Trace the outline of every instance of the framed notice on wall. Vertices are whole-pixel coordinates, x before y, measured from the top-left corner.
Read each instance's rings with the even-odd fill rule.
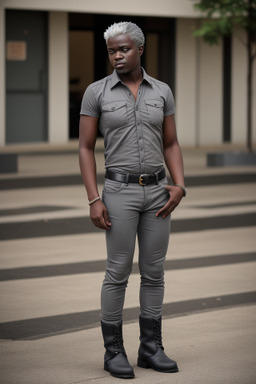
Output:
[[[7,60],[16,61],[25,61],[27,58],[27,43],[24,41],[7,41],[6,52],[6,56]]]

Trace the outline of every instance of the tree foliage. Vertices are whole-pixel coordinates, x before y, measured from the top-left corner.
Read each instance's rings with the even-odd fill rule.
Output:
[[[203,39],[208,43],[212,45],[218,43],[220,36],[230,35],[236,25],[239,26],[246,31],[250,35],[253,42],[256,43],[256,0],[201,0],[194,3],[196,9],[200,10],[207,19],[203,22],[201,27],[197,31],[193,32],[195,36],[204,38]]]

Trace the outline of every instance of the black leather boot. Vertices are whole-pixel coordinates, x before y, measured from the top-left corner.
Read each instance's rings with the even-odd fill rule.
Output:
[[[104,358],[104,369],[109,372],[112,376],[125,379],[134,378],[134,373],[133,369],[129,363],[127,357],[123,344],[122,327],[122,322],[118,325],[113,325],[101,322],[101,325],[104,342],[104,346],[106,350]]]
[[[169,373],[178,371],[178,367],[176,362],[172,360],[165,354],[163,345],[162,345],[161,322],[161,317],[157,319],[142,317],[140,317],[140,339],[141,343],[139,348],[138,357],[138,366],[142,368],[151,368],[156,371]]]

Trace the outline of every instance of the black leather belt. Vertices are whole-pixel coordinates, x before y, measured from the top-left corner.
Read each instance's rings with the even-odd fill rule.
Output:
[[[165,169],[163,169],[159,172],[150,174],[128,174],[130,173],[124,174],[109,170],[106,170],[105,177],[108,179],[119,182],[128,184],[129,183],[138,183],[142,186],[145,186],[151,184],[158,184],[158,182],[164,178],[165,178]]]

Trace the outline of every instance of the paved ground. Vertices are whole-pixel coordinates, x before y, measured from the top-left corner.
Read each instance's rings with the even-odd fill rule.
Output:
[[[0,175],[0,296],[1,302],[0,325],[0,384],[31,384],[116,383],[124,381],[110,377],[104,370],[102,362],[104,353],[99,325],[99,294],[104,273],[105,255],[104,233],[97,230],[90,224],[86,197],[79,173],[76,150],[78,145],[74,143],[64,147],[12,148],[19,151],[19,174]],[[166,288],[164,306],[163,330],[165,351],[179,363],[180,372],[175,374],[162,374],[136,367],[139,331],[138,326],[138,294],[139,280],[136,251],[133,270],[128,287],[124,315],[124,328],[125,344],[129,359],[135,370],[137,383],[211,384],[256,384],[256,348],[255,343],[256,305],[256,285],[255,281],[256,259],[256,167],[206,168],[206,153],[210,148],[198,149],[184,149],[186,179],[189,191],[188,195],[173,215],[172,233],[166,263]],[[99,184],[103,182],[103,163],[102,142],[97,147]]]

